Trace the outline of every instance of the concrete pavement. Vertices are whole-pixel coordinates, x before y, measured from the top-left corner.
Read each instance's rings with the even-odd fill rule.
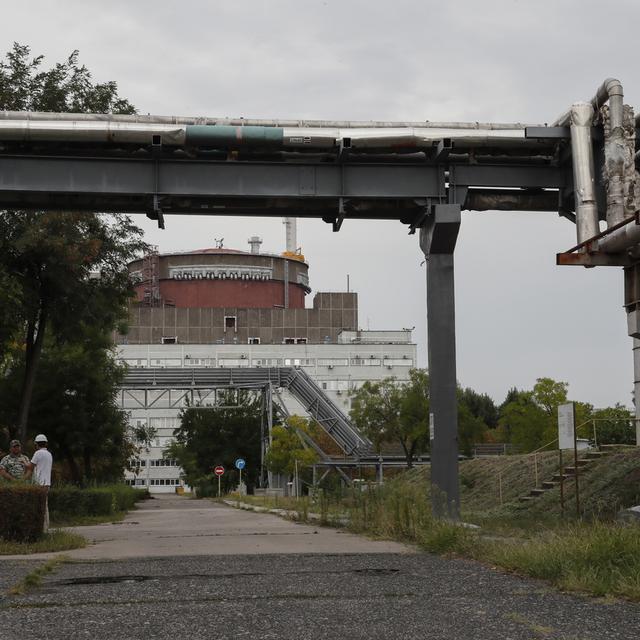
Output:
[[[330,528],[300,524],[266,513],[257,514],[233,508],[207,500],[194,500],[169,494],[140,503],[139,508],[129,513],[121,523],[74,528],[93,543],[86,548],[65,553],[74,560],[180,556],[185,555],[231,555],[320,553],[324,554],[347,553],[414,553],[412,548],[393,542],[372,540]]]
[[[125,524],[87,528],[96,543],[87,549],[71,552],[72,560],[44,578],[43,585],[19,597],[5,597],[0,606],[0,637],[4,640],[17,640],[32,636],[47,640],[86,638],[97,640],[160,638],[179,640],[254,638],[293,640],[347,638],[351,639],[518,640],[541,638],[552,640],[636,640],[640,633],[640,605],[562,594],[542,583],[500,573],[475,562],[416,553],[411,548],[286,521],[270,515],[235,510],[212,503],[168,497],[148,503],[127,517]],[[0,560],[0,573],[16,574],[36,565],[36,560]]]

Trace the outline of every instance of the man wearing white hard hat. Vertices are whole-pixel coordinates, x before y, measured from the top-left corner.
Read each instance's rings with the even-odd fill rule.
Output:
[[[43,434],[39,434],[34,438],[34,442],[37,448],[31,460],[31,464],[33,467],[33,479],[36,484],[47,487],[47,492],[51,484],[52,458],[51,453],[47,450],[48,442],[47,437]],[[48,503],[45,510],[44,532],[48,531],[49,521]]]

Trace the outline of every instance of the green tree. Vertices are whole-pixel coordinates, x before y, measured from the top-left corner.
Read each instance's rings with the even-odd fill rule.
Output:
[[[549,416],[533,399],[531,393],[520,392],[517,398],[501,408],[500,427],[504,433],[509,434],[510,442],[525,452],[532,451],[540,447],[545,443],[544,436],[549,426]]]
[[[49,446],[56,462],[63,463],[71,480],[77,483],[84,481],[109,481],[121,479],[124,466],[132,451],[127,434],[127,415],[118,408],[114,391],[123,379],[125,368],[118,363],[110,348],[110,336],[85,327],[82,341],[60,342],[49,339],[43,351],[34,389],[32,419],[38,430],[45,433],[49,439]],[[0,416],[15,414],[19,400],[18,392],[23,376],[22,363],[0,381]]]
[[[427,450],[429,446],[428,426],[429,422],[429,379],[427,371],[415,369],[410,371],[408,383],[399,383],[394,377],[386,378],[378,382],[366,381],[353,395],[350,415],[354,425],[372,441],[375,447],[379,452],[383,443],[396,442],[402,447],[408,467],[412,467],[415,456]]]
[[[188,485],[196,486],[204,479],[210,477],[214,466],[221,464],[228,470],[223,479],[226,487],[230,487],[237,482],[237,472],[233,470],[233,462],[239,457],[244,458],[247,466],[243,472],[243,479],[249,487],[254,486],[258,480],[260,471],[262,402],[260,397],[251,392],[241,391],[232,399],[238,403],[231,406],[232,400],[230,394],[221,407],[187,407],[180,413],[180,425],[175,433],[175,443],[169,446],[164,456],[177,459],[184,472],[184,477]]]
[[[126,264],[143,250],[142,231],[133,225],[128,216],[116,215],[109,219],[95,214],[75,213],[6,212],[0,216],[0,262],[19,284],[19,301],[13,312],[23,321],[22,349],[14,352],[22,361],[23,381],[19,392],[20,402],[16,420],[20,439],[26,439],[28,419],[39,360],[45,343],[45,335],[50,327],[52,342],[71,344],[83,335],[86,327],[91,326],[94,331],[105,333],[113,329],[126,315],[127,304],[133,292],[133,286]]]
[[[636,439],[635,417],[633,412],[622,405],[618,403],[612,407],[608,407],[597,410],[591,415],[596,419],[596,426],[598,443],[603,444],[621,444],[636,445]]]
[[[0,302],[6,303],[7,292],[14,316],[8,320],[0,316],[0,362],[20,327],[24,378],[19,393],[21,401],[16,420],[20,437],[25,439],[36,373],[48,326],[55,337],[68,341],[78,330],[78,322],[95,322],[101,329],[109,330],[121,316],[131,288],[125,264],[144,248],[141,233],[126,216],[116,215],[111,223],[95,214],[77,213],[42,213],[16,211],[0,213],[0,284],[6,293],[0,295]],[[65,61],[43,71],[43,56],[32,57],[29,47],[15,43],[0,64],[0,110],[118,113],[134,113],[135,109],[127,100],[119,97],[116,82],[93,83],[89,70],[78,62],[78,52],[74,51]],[[100,279],[90,279],[90,273],[101,272]]]
[[[491,397],[486,394],[480,394],[470,388],[459,389],[458,397],[460,402],[464,403],[472,415],[480,420],[489,428],[494,428],[498,425],[499,417],[499,411]]]
[[[568,383],[556,381],[550,378],[538,378],[532,392],[532,399],[549,417],[557,418],[557,409],[559,405],[567,401]]]
[[[266,457],[266,464],[270,471],[290,477],[294,474],[297,468],[299,472],[317,462],[319,456],[315,451],[304,444],[299,432],[304,432],[312,438],[316,435],[308,420],[295,415],[289,417],[284,425],[275,425],[272,430],[272,441]]]
[[[467,456],[473,456],[473,444],[483,441],[484,434],[487,430],[487,425],[480,417],[475,415],[463,400],[459,400],[458,405],[458,444],[460,453]]]

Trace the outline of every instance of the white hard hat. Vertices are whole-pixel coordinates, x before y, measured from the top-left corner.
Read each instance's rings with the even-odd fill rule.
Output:
[[[38,443],[43,442],[47,443],[48,442],[47,437],[43,434],[39,434],[34,438],[34,442]]]

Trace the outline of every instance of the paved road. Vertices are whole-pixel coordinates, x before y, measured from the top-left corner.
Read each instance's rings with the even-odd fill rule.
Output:
[[[562,594],[542,584],[495,572],[474,562],[413,553],[411,548],[373,541],[330,530],[289,523],[264,514],[253,514],[211,504],[168,498],[146,504],[143,509],[128,516],[127,524],[91,528],[98,543],[88,549],[69,553],[74,559],[46,578],[42,586],[22,596],[6,598],[0,608],[0,639],[11,640],[32,637],[58,639],[91,638],[95,640],[161,638],[197,640],[207,638],[348,639],[430,638],[436,640],[563,639],[568,640],[637,639],[640,634],[640,606],[622,602],[608,602]],[[0,576],[10,575],[12,579],[36,565],[38,560],[0,560]],[[174,537],[184,530],[185,540]],[[0,577],[0,590],[8,582]]]

